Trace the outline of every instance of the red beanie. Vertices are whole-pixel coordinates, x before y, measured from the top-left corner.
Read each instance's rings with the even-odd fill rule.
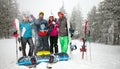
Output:
[[[58,16],[60,13],[63,17],[64,15],[64,13],[60,11],[59,13],[58,11]]]

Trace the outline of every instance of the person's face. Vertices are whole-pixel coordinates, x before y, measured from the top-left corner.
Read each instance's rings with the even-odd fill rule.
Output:
[[[27,22],[29,21],[29,17],[25,17],[24,21]]]
[[[43,18],[44,16],[45,15],[41,14],[40,13],[39,18]]]
[[[58,14],[59,18],[62,18],[63,17],[62,14]]]
[[[49,21],[53,21],[53,18],[51,16],[49,19],[51,20]]]

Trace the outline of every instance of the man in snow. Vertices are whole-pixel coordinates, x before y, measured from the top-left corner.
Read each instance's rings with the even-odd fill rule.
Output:
[[[68,49],[68,45],[69,41],[68,34],[67,21],[66,17],[64,16],[63,12],[58,12],[59,20],[58,18],[59,30],[59,37],[61,48],[61,52],[65,52],[66,53]]]
[[[43,20],[44,14],[44,12],[40,12],[39,14],[39,18],[37,19],[35,23],[36,31],[36,32],[38,35],[37,34],[38,39],[36,43],[37,43],[36,46],[37,46],[36,49],[35,54],[37,55],[41,55],[50,54],[49,50],[48,37],[48,28],[47,30],[48,23],[47,22],[44,18]]]
[[[30,48],[29,47],[29,51],[28,56],[32,56],[33,55],[34,43],[33,45],[32,34],[32,26],[30,22],[29,21],[29,14],[26,13],[24,16],[25,18],[24,19],[20,24],[21,37],[22,49],[23,56],[26,56],[26,50],[25,52],[26,48],[26,44],[28,43]]]

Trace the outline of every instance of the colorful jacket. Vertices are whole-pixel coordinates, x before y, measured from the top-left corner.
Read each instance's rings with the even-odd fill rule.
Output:
[[[48,34],[47,30],[48,32],[47,26],[48,24],[46,20],[42,19],[41,20],[40,18],[36,20],[35,24],[36,28],[36,32],[37,32],[39,36],[46,36]]]
[[[51,29],[50,34],[50,36],[58,36],[58,22],[53,22],[55,21],[50,22],[49,20],[49,29]]]
[[[21,37],[26,38],[32,37],[32,26],[30,22],[26,22],[22,21],[20,24]]]

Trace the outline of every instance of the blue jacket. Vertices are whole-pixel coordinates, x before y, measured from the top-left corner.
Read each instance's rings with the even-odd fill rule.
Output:
[[[32,24],[31,26],[30,22],[26,22],[22,21],[20,24],[21,37],[26,38],[32,37]]]

